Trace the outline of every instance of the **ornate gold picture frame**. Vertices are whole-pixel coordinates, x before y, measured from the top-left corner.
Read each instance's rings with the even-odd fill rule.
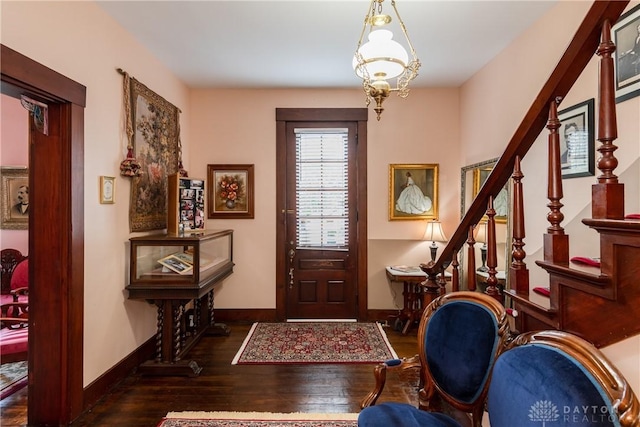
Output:
[[[0,175],[2,190],[2,215],[0,228],[4,229],[21,230],[27,230],[29,225],[29,171],[27,167],[14,167],[4,166],[0,168]]]
[[[438,219],[438,164],[389,164],[389,220],[415,220]]]

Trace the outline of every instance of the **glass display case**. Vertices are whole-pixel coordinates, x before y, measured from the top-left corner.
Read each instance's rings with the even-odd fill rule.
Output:
[[[179,234],[160,234],[130,238],[130,283],[127,287],[129,299],[143,299],[157,306],[156,357],[140,365],[139,373],[153,375],[176,375],[197,376],[202,368],[193,360],[185,360],[185,355],[204,334],[215,335],[228,335],[230,331],[226,325],[214,322],[214,286],[233,273],[233,230],[209,230],[211,231]]]
[[[143,296],[136,290],[147,289],[167,290],[176,287],[176,291],[189,289],[199,291],[229,275],[233,269],[233,230],[212,230],[198,233],[186,233],[182,235],[165,234],[134,237],[130,239],[130,282],[127,289],[134,294],[129,297],[149,298],[148,292]],[[184,298],[196,298],[200,296],[199,292],[185,294]],[[171,297],[180,297],[178,294]]]

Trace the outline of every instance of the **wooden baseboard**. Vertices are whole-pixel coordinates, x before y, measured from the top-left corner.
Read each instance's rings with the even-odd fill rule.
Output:
[[[152,337],[110,369],[84,388],[83,397],[83,411],[86,411],[92,407],[115,386],[121,381],[131,374],[142,363],[152,358],[155,352],[156,346],[155,336]]]
[[[214,315],[216,322],[245,322],[249,323],[258,322],[273,322],[277,321],[276,313],[276,309],[215,309]],[[358,319],[361,321],[383,321],[395,318],[398,314],[398,310],[367,310],[367,319]]]
[[[384,309],[386,310],[379,309],[381,310],[367,310],[367,321],[380,321],[382,322],[394,319],[399,315],[398,310],[392,310]]]
[[[273,322],[277,321],[276,313],[275,309],[214,309],[214,314],[215,322],[220,322],[224,323],[225,321],[254,323],[252,322]]]

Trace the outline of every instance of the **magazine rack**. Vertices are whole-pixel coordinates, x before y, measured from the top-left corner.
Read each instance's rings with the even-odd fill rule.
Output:
[[[156,305],[158,332],[156,336],[156,357],[142,364],[138,371],[143,374],[160,375],[176,375],[197,376],[202,370],[194,360],[182,360],[186,352],[205,334],[214,335],[229,334],[228,326],[214,322],[213,297],[213,287],[233,272],[233,230],[212,230],[198,233],[187,233],[183,236],[164,234],[136,237],[130,238],[130,278],[128,287],[129,299],[143,299]]]

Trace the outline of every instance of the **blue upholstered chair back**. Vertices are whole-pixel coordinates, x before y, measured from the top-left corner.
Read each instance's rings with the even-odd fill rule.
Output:
[[[490,376],[491,368],[498,351],[501,340],[498,319],[487,307],[475,301],[457,300],[441,306],[429,317],[424,338],[424,344],[427,366],[433,380],[441,392],[462,403],[471,404],[479,398]]]
[[[487,407],[492,427],[506,427],[547,426],[551,427],[572,426],[606,427],[613,426],[640,426],[638,402],[624,379],[597,349],[587,342],[575,336],[560,331],[545,331],[519,336],[513,348],[506,351],[500,356],[495,364],[489,390]],[[624,422],[620,421],[618,412],[627,414]]]

